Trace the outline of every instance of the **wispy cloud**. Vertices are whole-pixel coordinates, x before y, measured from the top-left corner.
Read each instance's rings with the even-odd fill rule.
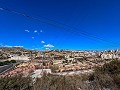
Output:
[[[46,48],[53,48],[55,46],[51,44],[48,44],[43,46]]]
[[[29,30],[25,30],[25,32],[31,32]]]
[[[0,8],[0,10],[5,10],[2,8]]]
[[[35,33],[39,35],[41,32],[42,34],[42,31],[34,30],[34,34]]]
[[[46,43],[44,42],[46,41],[41,41],[42,44]]]
[[[35,30],[34,29],[34,33],[37,33],[39,31]]]
[[[22,48],[24,46],[11,46],[14,47],[21,47]]]
[[[50,50],[50,48],[45,48],[46,50]]]
[[[41,34],[43,31],[44,30],[40,30]]]
[[[7,45],[3,45],[3,47],[12,47],[14,46]]]
[[[33,40],[35,37],[32,37]]]
[[[15,45],[17,46],[5,45],[0,45],[2,47],[23,47],[25,46]]]
[[[39,48],[34,48],[37,50]]]

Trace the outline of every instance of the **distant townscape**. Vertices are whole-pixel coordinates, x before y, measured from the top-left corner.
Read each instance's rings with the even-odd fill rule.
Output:
[[[116,59],[120,59],[120,51],[118,50],[100,51],[94,51],[70,50],[48,50],[46,51],[30,50],[18,47],[14,47],[10,48],[6,47],[1,47],[0,50],[0,73],[1,73],[0,77],[10,77],[18,75],[26,76],[30,76],[34,78],[37,78],[42,76],[43,72],[51,73],[51,74],[55,75],[78,74],[83,74],[92,73],[95,67],[100,67],[104,65],[105,63],[109,63],[112,60]],[[13,62],[15,63],[10,63]],[[6,63],[7,62],[9,63]]]

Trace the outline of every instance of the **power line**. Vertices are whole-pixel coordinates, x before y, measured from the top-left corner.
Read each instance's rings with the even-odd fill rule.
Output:
[[[44,17],[40,17],[46,19],[48,19],[49,21],[56,22],[54,23],[48,22],[41,20],[40,19],[26,14],[22,13],[12,10],[5,8],[0,8],[0,10],[4,11],[8,11],[8,12],[12,13],[23,16],[27,18],[28,18],[39,21],[42,23],[43,23],[53,26],[61,28],[67,31],[71,31],[72,33],[76,33],[80,35],[86,36],[92,38],[102,41],[103,41],[112,45],[117,44],[119,44],[114,42],[106,40],[105,40],[99,37],[94,36],[86,33],[86,32],[81,31],[81,30],[74,27],[70,26],[69,25],[58,22]],[[63,26],[69,27],[69,29],[67,29]],[[59,25],[60,26],[57,25],[58,23]],[[56,24],[55,25],[55,23],[56,23]],[[80,30],[80,31],[79,32],[79,30]]]

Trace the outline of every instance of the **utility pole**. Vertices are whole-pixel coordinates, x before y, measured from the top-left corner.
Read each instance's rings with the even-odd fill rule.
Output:
[[[43,62],[44,56],[44,52],[43,51],[41,52],[42,58],[42,72],[41,73],[43,77]],[[42,86],[43,84],[43,78],[42,76],[41,80]]]
[[[43,73],[43,62],[44,56],[44,52],[42,51],[41,55],[42,53],[42,75]]]
[[[30,51],[30,59],[32,62],[32,51]]]

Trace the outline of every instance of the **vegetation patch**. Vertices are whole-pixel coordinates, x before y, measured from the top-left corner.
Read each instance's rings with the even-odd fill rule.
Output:
[[[16,62],[15,60],[10,60],[12,61],[6,61],[0,62],[0,66],[8,65],[13,63],[17,63]]]

